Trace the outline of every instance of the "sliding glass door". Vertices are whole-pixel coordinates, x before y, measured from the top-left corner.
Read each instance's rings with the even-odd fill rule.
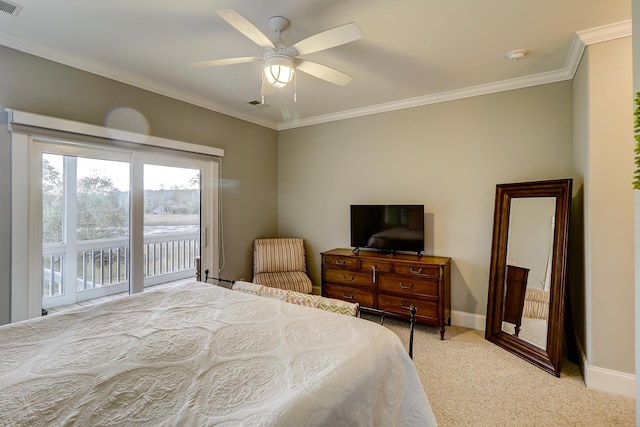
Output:
[[[130,221],[129,184],[129,163],[126,156],[108,156],[104,153],[83,150],[76,156],[47,152],[42,152],[42,304],[44,308],[73,303],[129,290],[129,225]]]
[[[200,256],[201,202],[200,184],[201,180],[201,170],[192,162],[182,162],[185,166],[189,164],[193,167],[168,166],[159,164],[144,164],[144,267],[145,287],[187,277],[195,277],[195,257]]]
[[[224,150],[216,148],[14,110],[6,109],[11,137],[11,322],[41,316],[43,308],[102,297],[111,293],[139,293],[147,286],[184,277],[195,278],[194,258],[199,255],[202,267],[218,275],[220,266],[220,205],[219,172]],[[167,235],[164,242],[158,235]]]
[[[41,279],[42,309],[102,298],[109,295],[142,291],[146,287],[186,278],[195,278],[195,257],[201,256],[206,242],[206,218],[212,219],[211,186],[202,185],[204,176],[212,181],[212,162],[195,159],[121,151],[112,151],[40,141],[34,145],[41,175],[38,189],[41,215]]]

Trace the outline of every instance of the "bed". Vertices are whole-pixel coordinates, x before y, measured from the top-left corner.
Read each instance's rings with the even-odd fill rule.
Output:
[[[437,425],[412,362],[397,336],[375,322],[240,292],[201,282],[194,282],[174,287],[141,293],[116,300],[0,327],[0,425],[23,426],[87,425],[166,426],[320,426],[422,426]]]

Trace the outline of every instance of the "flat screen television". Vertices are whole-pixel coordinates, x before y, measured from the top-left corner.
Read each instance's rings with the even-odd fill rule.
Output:
[[[351,205],[350,214],[351,246],[357,250],[361,248],[376,249],[380,251],[393,253],[399,251],[416,252],[420,255],[424,248],[424,205]]]

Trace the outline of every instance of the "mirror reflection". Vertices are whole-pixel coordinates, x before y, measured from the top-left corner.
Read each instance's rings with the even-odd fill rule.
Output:
[[[496,193],[485,335],[486,339],[556,376],[560,376],[563,351],[565,304],[565,289],[572,179],[559,179],[554,180],[500,184],[496,185]]]
[[[553,255],[553,242],[555,223],[556,197],[535,197],[533,198],[511,198],[510,203],[505,279],[502,330],[544,350],[547,346],[547,339],[551,278]]]

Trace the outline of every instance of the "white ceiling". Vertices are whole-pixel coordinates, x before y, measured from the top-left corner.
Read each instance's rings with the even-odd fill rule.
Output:
[[[587,34],[591,42],[630,34],[631,0],[238,0],[107,0],[8,0],[24,8],[15,16],[0,12],[0,44],[214,110],[275,129],[284,129],[345,118],[572,78]],[[284,41],[291,44],[319,32],[349,22],[357,23],[365,36],[360,40],[325,51],[309,54],[306,58],[342,71],[354,77],[353,81],[343,88],[302,73],[297,73],[297,85],[291,84],[266,97],[267,108],[252,107],[248,101],[260,100],[261,70],[258,62],[203,69],[191,69],[187,64],[200,61],[242,56],[262,56],[263,50],[220,18],[213,9],[234,8],[273,40],[268,18],[277,14],[288,18],[292,26],[282,34]],[[514,49],[527,49],[527,55],[519,61],[510,61],[506,55]]]

